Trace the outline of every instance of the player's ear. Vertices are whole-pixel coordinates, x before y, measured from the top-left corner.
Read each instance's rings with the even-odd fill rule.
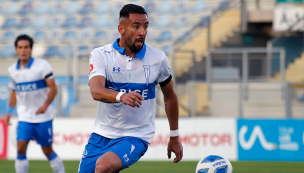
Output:
[[[125,30],[124,31],[124,26],[121,24],[118,25],[118,30],[121,35],[123,34]]]

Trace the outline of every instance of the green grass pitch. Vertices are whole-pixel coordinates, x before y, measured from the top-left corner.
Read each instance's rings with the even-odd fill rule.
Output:
[[[235,173],[304,173],[304,162],[231,162]],[[179,163],[175,164],[171,162],[163,161],[140,161],[126,170],[121,171],[121,173],[194,173],[197,162],[187,161],[182,161]],[[30,164],[28,173],[52,173],[50,166],[48,161],[30,161]],[[14,166],[14,161],[0,160],[0,173],[15,173]],[[64,161],[65,168],[67,173],[77,173],[79,161]]]

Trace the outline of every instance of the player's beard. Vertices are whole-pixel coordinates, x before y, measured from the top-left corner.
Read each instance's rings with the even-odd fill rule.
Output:
[[[139,52],[142,48],[144,44],[145,40],[144,38],[141,39],[140,40],[144,39],[143,40],[143,44],[140,46],[135,46],[135,41],[139,39],[135,39],[133,42],[129,37],[125,37],[126,43],[128,47],[131,51],[135,53]]]

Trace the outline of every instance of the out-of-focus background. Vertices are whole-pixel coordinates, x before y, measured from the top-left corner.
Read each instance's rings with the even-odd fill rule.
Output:
[[[179,104],[181,138],[185,148],[185,160],[198,160],[208,154],[219,154],[233,161],[242,160],[304,161],[304,45],[304,0],[126,0],[68,0],[64,1],[54,0],[0,0],[0,116],[4,117],[9,100],[10,92],[8,88],[8,66],[17,61],[13,43],[18,34],[28,34],[34,38],[33,57],[47,60],[52,66],[59,92],[52,105],[56,108],[56,117],[54,121],[54,148],[64,160],[79,160],[93,125],[97,103],[92,99],[88,85],[89,53],[93,48],[112,43],[120,36],[117,30],[119,12],[123,5],[130,3],[138,4],[144,7],[148,13],[150,23],[146,43],[165,52],[171,65]],[[160,89],[158,86],[156,92],[157,98],[155,111],[156,115],[156,134],[150,146],[150,151],[142,159],[151,160],[166,160],[166,145],[169,130]],[[2,122],[3,140],[0,139],[0,154],[2,158],[14,159],[16,155],[15,150],[15,126],[18,119],[14,118],[12,127],[7,128]],[[36,151],[36,144],[32,144],[28,150],[28,157],[34,159],[45,159],[40,150]]]

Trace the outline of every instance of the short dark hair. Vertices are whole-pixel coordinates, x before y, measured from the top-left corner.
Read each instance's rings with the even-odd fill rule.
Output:
[[[129,18],[129,14],[146,14],[148,17],[148,15],[144,8],[138,5],[132,4],[126,4],[128,5],[124,5],[120,11],[120,15],[119,18],[124,17],[125,17]]]
[[[30,36],[26,35],[19,35],[16,39],[14,45],[15,43],[15,49],[17,47],[18,43],[18,41],[22,40],[26,40],[29,41],[31,49],[33,46],[34,42],[32,38]]]

